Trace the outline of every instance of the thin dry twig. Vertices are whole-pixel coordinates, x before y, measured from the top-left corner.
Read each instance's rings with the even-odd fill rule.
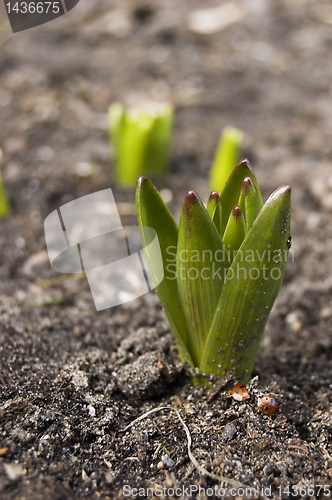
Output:
[[[210,390],[207,396],[207,402],[210,402],[214,397],[218,395],[220,391],[228,385],[232,378],[234,372],[232,371],[228,371],[225,376],[216,383]]]

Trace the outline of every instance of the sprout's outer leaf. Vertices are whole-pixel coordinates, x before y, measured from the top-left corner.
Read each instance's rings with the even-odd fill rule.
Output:
[[[154,117],[153,124],[147,146],[144,167],[144,174],[148,175],[161,176],[167,174],[169,163],[171,141],[173,122],[173,106],[167,105],[159,114]]]
[[[256,188],[261,207],[263,206],[262,198],[260,192],[256,177],[250,166],[248,159],[243,159],[234,169],[226,182],[220,195],[220,200],[222,209],[222,213],[221,234],[223,235],[225,229],[231,212],[234,207],[239,204],[239,199],[243,180],[246,176],[251,178]],[[244,209],[240,205],[241,210]]]
[[[245,221],[243,215],[239,206],[235,206],[233,209],[229,218],[227,226],[225,230],[223,238],[223,242],[229,256],[229,261],[232,262],[237,251],[240,247],[246,235],[246,228]]]
[[[268,317],[281,285],[286,265],[288,254],[288,247],[287,243],[290,231],[290,186],[282,186],[270,196],[247,235],[229,270],[209,333],[199,367],[202,372],[214,373],[222,376],[229,370],[234,370],[234,376],[245,383],[249,380],[258,349],[261,336]]]
[[[241,196],[243,192],[245,208],[245,215],[247,231],[250,229],[262,207],[258,193],[253,182],[250,177],[246,177],[243,181],[242,185],[242,189]]]
[[[243,137],[243,133],[239,130],[233,127],[225,127],[222,132],[220,138],[211,169],[210,178],[210,182],[211,188],[219,192],[221,191],[227,179],[238,162],[240,158],[240,147]]]
[[[0,174],[0,218],[3,218],[8,217],[11,213],[11,206],[6,193],[3,183],[1,173]]]
[[[199,361],[220,295],[225,274],[229,265],[225,258],[225,254],[221,238],[208,212],[195,192],[190,190],[186,196],[183,206],[180,220],[178,240],[176,269],[179,293],[183,309],[188,325],[190,340],[189,348],[194,362],[199,367]]]
[[[182,309],[177,286],[176,273],[176,252],[178,232],[178,228],[170,212],[156,189],[150,181],[143,177],[140,177],[137,182],[136,199],[138,222],[141,228],[141,235],[143,246],[147,246],[146,235],[144,231],[144,227],[152,227],[157,233],[162,255],[164,268],[164,279],[156,288],[157,293],[171,328],[175,336],[180,357],[182,361],[187,362],[193,369],[194,365],[186,346],[188,342],[187,324]],[[147,259],[151,274],[154,274],[152,259],[147,255]]]

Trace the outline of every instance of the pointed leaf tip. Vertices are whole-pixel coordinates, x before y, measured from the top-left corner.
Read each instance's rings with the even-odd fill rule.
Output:
[[[253,180],[250,176],[246,176],[242,182],[242,190],[239,203],[241,205],[244,201],[243,207],[245,211],[245,215],[247,230],[249,230],[259,213],[262,207],[259,193],[256,188]]]
[[[186,196],[189,198],[193,198],[199,200],[199,198],[196,192],[192,190],[191,190],[189,191],[188,191]]]
[[[237,168],[241,165],[245,165],[251,170],[252,170],[251,167],[249,160],[247,158],[243,158],[236,166],[235,168]]]
[[[209,201],[213,200],[218,201],[219,199],[219,195],[216,191],[212,191],[210,194],[208,202]]]
[[[222,208],[222,215],[221,234],[224,233],[228,220],[234,206],[237,205],[242,208],[243,216],[245,210],[244,199],[241,200],[244,196],[243,180],[247,177],[249,177],[253,183],[257,192],[259,209],[263,206],[263,203],[256,177],[250,166],[249,162],[245,157],[236,166],[227,180],[220,194],[220,201]],[[242,189],[243,196],[241,196],[241,191]],[[254,192],[254,189],[249,190]]]
[[[216,191],[212,191],[210,194],[206,207],[208,212],[212,219],[219,233],[220,233],[221,221],[221,207],[219,195]]]
[[[232,215],[233,215],[236,222],[237,222],[240,217],[241,217],[242,213],[242,212],[239,206],[235,206],[232,211]]]
[[[271,202],[270,201],[279,199],[290,195],[292,189],[290,185],[285,184],[283,185],[282,185],[273,192],[270,196],[266,202],[267,203]]]
[[[249,177],[245,177],[243,180],[242,185],[245,193],[247,196],[251,188],[252,186],[253,188],[254,184],[251,178]]]
[[[184,207],[185,209],[189,209],[194,205],[198,203],[201,203],[201,201],[199,197],[196,192],[191,190],[187,192],[184,202]]]
[[[143,176],[139,176],[137,179],[136,184],[137,182],[137,186],[138,188],[141,187],[141,186],[143,182],[149,180],[147,179]]]
[[[292,189],[290,185],[286,184],[282,185],[274,192],[279,192],[280,195],[286,195],[290,194]]]

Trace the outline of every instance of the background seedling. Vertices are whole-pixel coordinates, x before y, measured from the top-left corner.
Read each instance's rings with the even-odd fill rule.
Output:
[[[210,172],[210,188],[220,192],[231,172],[240,159],[240,148],[242,143],[243,137],[242,131],[231,126],[227,126],[222,131],[212,164]]]
[[[1,171],[0,173],[0,218],[8,217],[11,213],[11,207],[6,193],[1,174]]]
[[[168,172],[173,119],[173,108],[169,104],[152,108],[148,108],[131,111],[127,111],[121,103],[117,102],[111,105],[109,109],[109,129],[110,139],[114,152],[115,159],[116,179],[119,184],[123,186],[134,186],[138,175],[148,175],[154,177],[159,177],[164,175]]]

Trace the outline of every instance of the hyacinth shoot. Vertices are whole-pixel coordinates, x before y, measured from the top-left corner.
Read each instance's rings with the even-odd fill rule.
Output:
[[[165,275],[163,281],[155,288],[176,340],[181,359],[201,372],[222,376],[231,369],[236,378],[245,384],[250,379],[263,331],[271,309],[281,286],[289,252],[288,243],[290,235],[290,186],[284,185],[277,189],[263,205],[258,183],[248,161],[244,159],[233,169],[219,193],[212,192],[205,206],[194,191],[189,191],[185,198],[178,226],[159,194],[150,181],[143,177],[138,178],[136,196],[138,220],[144,244],[144,226],[151,227],[156,230],[162,252]],[[154,265],[153,256],[146,256],[152,274]]]

